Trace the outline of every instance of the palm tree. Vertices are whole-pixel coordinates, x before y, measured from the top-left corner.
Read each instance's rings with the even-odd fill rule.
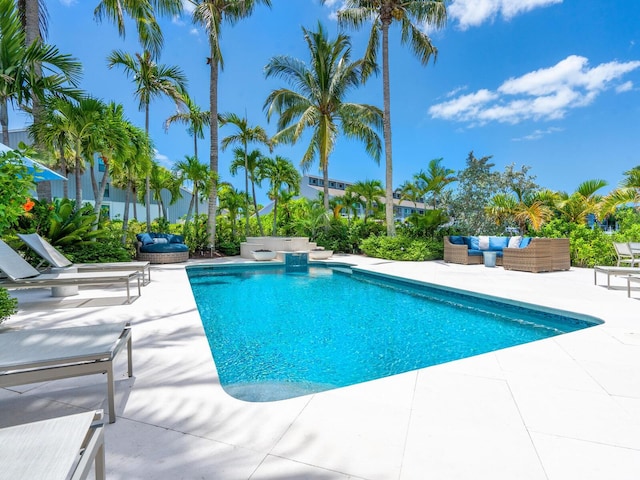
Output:
[[[237,220],[240,210],[248,210],[248,204],[245,195],[240,191],[225,183],[220,188],[220,207],[227,210],[231,226],[232,237],[236,238],[236,230]]]
[[[616,208],[622,205],[633,204],[637,209],[640,204],[640,166],[636,166],[624,173],[625,177],[620,183],[619,187],[610,192],[602,201],[601,212],[602,216],[615,213]]]
[[[381,199],[385,198],[385,191],[380,180],[366,180],[364,181],[359,181],[348,187],[349,191],[356,194],[361,198],[364,209],[364,220],[365,224],[369,216],[374,216],[381,211],[382,204]]]
[[[175,123],[180,123],[188,126],[188,133],[192,135],[194,140],[194,157],[198,159],[197,138],[204,139],[204,127],[210,125],[210,112],[201,110],[199,106],[192,100],[188,94],[184,93],[182,97],[182,102],[186,108],[185,112],[179,110],[173,115],[166,119],[165,124],[165,130],[168,131],[169,126]]]
[[[158,217],[167,220],[167,208],[162,197],[162,191],[167,190],[170,194],[170,199],[169,204],[172,205],[181,197],[180,190],[181,182],[173,175],[171,171],[153,161],[151,166],[150,185],[153,192],[153,199],[158,203]]]
[[[208,166],[198,161],[197,156],[185,156],[185,160],[177,162],[174,166],[174,172],[182,182],[190,182],[192,186],[192,195],[185,221],[184,228],[185,236],[188,230],[188,224],[195,206],[195,214],[197,218],[199,213],[198,208],[201,192],[208,191],[207,185],[210,181],[210,176]]]
[[[310,143],[301,161],[302,170],[308,169],[317,154],[324,181],[324,208],[329,210],[328,175],[329,157],[333,150],[340,130],[346,137],[364,141],[367,153],[378,163],[381,151],[381,141],[373,129],[382,127],[382,112],[375,106],[345,102],[346,94],[353,88],[359,86],[362,73],[362,60],[350,62],[351,48],[349,37],[340,34],[334,41],[329,41],[322,25],[318,22],[318,32],[311,32],[303,28],[304,37],[310,52],[311,62],[309,66],[300,60],[286,56],[273,57],[264,69],[266,77],[276,76],[287,80],[296,90],[282,89],[272,91],[265,103],[268,120],[275,112],[279,114],[278,133],[273,138],[273,142],[296,143],[307,129],[313,130]]]
[[[299,173],[291,162],[287,159],[280,156],[276,156],[272,159],[266,157],[260,165],[258,176],[259,181],[264,179],[268,180],[270,187],[268,191],[268,198],[274,202],[273,217],[272,235],[275,236],[277,231],[277,216],[278,202],[281,197],[281,190],[290,193],[298,194],[301,177]]]
[[[416,184],[419,188],[420,194],[424,199],[429,193],[432,198],[432,204],[434,209],[438,208],[439,199],[447,185],[458,179],[453,175],[455,171],[442,166],[441,163],[443,158],[432,159],[429,163],[426,171],[421,171],[414,176]]]
[[[219,172],[218,165],[218,82],[219,72],[224,66],[220,44],[222,24],[226,22],[233,24],[242,19],[250,16],[258,3],[271,7],[271,0],[245,0],[241,1],[233,0],[187,0],[194,6],[193,21],[205,29],[208,36],[210,51],[208,62],[210,70],[210,171],[216,178]],[[212,248],[215,243],[217,199],[217,189],[212,188],[209,199],[208,212],[208,231]]]
[[[233,150],[234,155],[233,160],[230,166],[230,173],[234,176],[236,175],[239,169],[247,169],[249,182],[251,183],[251,196],[253,200],[253,208],[256,215],[257,222],[259,227],[260,235],[264,237],[264,230],[262,226],[257,203],[255,188],[256,183],[259,187],[261,183],[258,178],[258,172],[262,161],[265,158],[260,151],[256,149],[251,151],[245,157],[245,152],[240,148],[238,147]],[[247,199],[249,195],[245,192]]]
[[[388,235],[395,235],[395,227],[393,209],[392,133],[391,128],[389,65],[389,26],[395,21],[400,23],[402,44],[409,42],[411,48],[423,65],[427,64],[432,56],[437,56],[437,50],[424,30],[425,25],[443,28],[446,22],[446,0],[344,0],[342,9],[338,11],[338,24],[359,29],[365,23],[372,19],[372,27],[366,52],[365,77],[372,73],[377,62],[378,48],[380,44],[380,32],[382,36],[382,54],[385,156],[386,160],[386,218]]]
[[[125,191],[125,200],[122,231],[123,230],[122,244],[125,244],[129,218],[129,207],[132,197],[134,201],[134,219],[137,215],[136,205],[137,196],[134,188],[140,179],[144,178],[150,170],[153,158],[153,146],[147,134],[141,129],[129,123],[125,123],[125,128],[127,132],[126,137],[128,141],[128,148],[123,156],[115,158],[112,164],[112,171],[113,185]]]
[[[249,178],[255,170],[255,161],[252,169],[249,164],[248,143],[260,143],[270,147],[270,142],[267,133],[262,127],[258,126],[250,127],[246,118],[232,113],[220,115],[220,123],[222,126],[231,124],[236,127],[236,133],[223,138],[221,142],[221,146],[223,151],[231,144],[238,144],[242,146],[241,152],[244,160],[245,186],[246,203],[249,204]],[[249,208],[245,209],[245,231],[247,238],[250,234],[249,229]],[[252,188],[254,203],[254,207],[257,214],[257,205],[255,197],[255,190],[252,179]],[[237,151],[234,150],[234,158],[237,158]],[[260,224],[261,235],[263,235],[261,224]]]
[[[100,22],[105,16],[116,24],[121,37],[125,38],[125,13],[136,23],[139,40],[144,50],[150,52],[154,58],[158,58],[163,44],[163,36],[160,28],[156,20],[156,14],[168,16],[174,16],[182,13],[182,0],[101,0],[94,12],[95,19]]]
[[[145,112],[145,133],[149,135],[149,106],[152,99],[162,96],[167,96],[179,104],[182,100],[182,94],[186,89],[186,77],[178,67],[170,67],[163,65],[159,65],[154,61],[150,52],[146,51],[142,54],[136,53],[135,57],[122,51],[113,51],[108,57],[108,67],[122,66],[127,77],[133,78],[136,88],[134,96],[139,101],[139,110]],[[151,230],[150,195],[150,180],[148,175],[145,180],[145,195],[147,232]]]
[[[588,220],[589,215],[595,215],[596,219],[600,217],[599,213],[602,196],[597,194],[597,191],[607,185],[606,180],[596,179],[581,182],[575,192],[570,195],[564,192],[558,194],[558,201],[556,205],[560,215],[569,222],[580,224],[586,224]]]
[[[79,97],[80,92],[76,87],[80,78],[81,66],[71,55],[61,54],[56,47],[44,44],[37,39],[27,45],[24,30],[14,0],[0,0],[0,71],[0,127],[2,131],[2,143],[9,144],[8,123],[8,104],[31,113],[34,101],[43,101],[46,95]],[[44,71],[38,75],[41,67]]]
[[[421,190],[417,184],[409,181],[405,181],[399,188],[400,198],[402,200],[411,201],[414,205],[417,209],[417,203],[423,201],[422,196]]]

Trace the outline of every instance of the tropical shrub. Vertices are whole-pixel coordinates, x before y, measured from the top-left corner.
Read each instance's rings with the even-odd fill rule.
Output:
[[[75,206],[75,202],[68,199],[58,199],[53,202],[53,209],[50,213],[50,220],[48,228],[44,235],[49,240],[52,245],[64,248],[71,245],[84,243],[99,239],[103,239],[109,235],[104,228],[100,228],[98,224],[98,218],[90,204],[86,204],[76,211]]]
[[[0,235],[4,234],[8,229],[14,225],[19,218],[33,207],[33,202],[29,200],[30,192],[34,188],[33,176],[28,173],[27,169],[21,162],[22,157],[20,153],[13,151],[0,154]]]
[[[99,241],[90,242],[67,245],[63,248],[63,252],[69,259],[75,263],[113,262],[119,262],[130,261],[132,258],[131,252],[121,244],[119,239],[110,238],[106,238]]]
[[[17,307],[18,303],[17,299],[11,297],[6,289],[0,287],[0,323],[7,319],[12,315],[17,313]]]
[[[362,241],[359,248],[368,256],[393,260],[408,261],[421,261],[432,260],[442,258],[443,254],[443,246],[441,241],[428,239],[416,239],[403,236],[390,237],[384,236],[372,236]]]

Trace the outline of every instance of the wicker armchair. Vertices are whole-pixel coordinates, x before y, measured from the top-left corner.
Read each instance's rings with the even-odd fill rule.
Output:
[[[513,270],[537,273],[564,270],[570,270],[570,261],[569,238],[540,238],[536,237],[531,239],[530,244],[524,248],[505,248],[503,251],[503,266],[505,270]]]

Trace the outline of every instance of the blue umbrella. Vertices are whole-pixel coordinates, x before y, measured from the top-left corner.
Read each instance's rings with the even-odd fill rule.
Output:
[[[67,178],[37,162],[27,157],[22,156],[22,162],[27,168],[29,174],[33,175],[35,182],[55,180],[67,180]],[[14,150],[0,142],[0,154],[12,151]]]

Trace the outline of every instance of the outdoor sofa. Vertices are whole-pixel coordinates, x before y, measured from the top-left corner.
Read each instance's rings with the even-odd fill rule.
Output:
[[[496,251],[496,264],[502,265],[504,269],[531,272],[535,273],[565,270],[570,270],[569,238],[559,238],[488,236],[445,236],[444,241],[444,261],[449,263],[468,264],[483,264],[483,251]]]
[[[150,232],[146,233],[137,234],[137,259],[140,261],[147,261],[153,264],[160,264],[186,262],[189,258],[189,248],[184,242],[184,238],[180,235]]]

